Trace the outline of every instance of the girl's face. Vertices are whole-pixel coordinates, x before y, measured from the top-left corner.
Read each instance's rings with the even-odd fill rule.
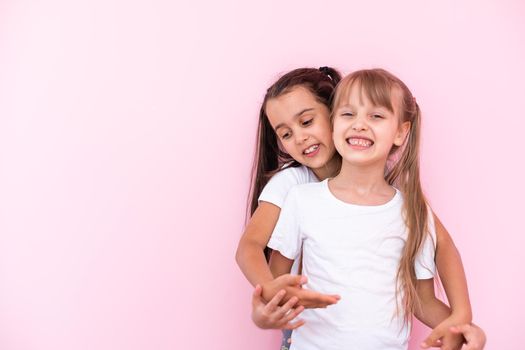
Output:
[[[393,88],[391,94],[393,112],[385,107],[373,105],[361,88],[356,84],[351,89],[347,100],[343,98],[335,110],[333,124],[333,135],[335,147],[345,161],[354,164],[367,165],[381,162],[385,164],[393,145],[402,146],[410,127],[410,122],[401,122],[399,115],[399,108],[401,100],[401,91],[397,88]]]
[[[315,97],[307,88],[300,86],[296,86],[289,92],[278,97],[268,100],[266,104],[266,113],[271,124],[284,150],[297,161],[302,164],[315,170],[323,167],[332,159],[335,153],[334,145],[332,140],[331,127],[329,118],[330,112],[328,108],[323,104],[317,101]]]

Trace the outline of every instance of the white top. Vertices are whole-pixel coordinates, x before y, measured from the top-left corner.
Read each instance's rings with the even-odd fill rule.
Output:
[[[270,179],[263,189],[258,199],[260,201],[265,201],[273,204],[281,208],[291,188],[299,184],[304,184],[319,181],[311,169],[303,165],[296,167],[289,167],[279,171]],[[291,269],[291,274],[299,274],[299,267],[300,259],[296,259]]]
[[[272,177],[265,186],[258,199],[260,201],[265,201],[273,204],[281,208],[290,189],[294,186],[300,184],[304,184],[319,181],[311,169],[303,165],[296,167],[291,167],[281,170]]]
[[[409,325],[403,325],[403,312],[396,314],[396,274],[407,235],[407,231],[402,215],[403,198],[399,190],[389,202],[376,206],[364,206],[345,203],[334,196],[328,188],[328,181],[295,186],[289,192],[281,211],[279,219],[268,245],[290,259],[295,259],[303,251],[303,274],[309,278],[305,287],[322,293],[342,295],[341,301],[325,309],[307,309],[302,314],[305,324],[293,332],[291,349],[310,350],[318,349],[395,350],[408,349]],[[434,276],[435,229],[431,212],[429,211],[429,226],[432,239],[426,239],[416,262],[415,270],[418,279],[428,279]]]

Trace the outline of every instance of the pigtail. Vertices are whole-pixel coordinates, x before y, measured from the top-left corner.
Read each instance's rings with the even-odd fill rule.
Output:
[[[255,150],[254,161],[252,167],[252,173],[250,185],[249,204],[246,221],[252,216],[258,206],[258,199],[264,187],[272,176],[279,170],[281,165],[289,162],[289,166],[301,166],[294,159],[280,148],[276,134],[269,122],[264,109],[264,104],[260,110],[258,127],[257,132],[257,142]]]
[[[254,160],[252,168],[245,221],[247,223],[250,218],[258,207],[258,199],[262,191],[272,176],[281,170],[291,167],[297,167],[302,165],[282,149],[276,134],[269,122],[266,112],[266,104],[270,99],[275,98],[287,93],[293,88],[297,86],[301,86],[307,88],[315,97],[319,102],[330,108],[333,95],[336,85],[341,79],[341,74],[335,69],[328,67],[321,67],[320,69],[310,68],[302,68],[296,69],[284,75],[275,82],[267,91],[260,109],[255,151]],[[269,257],[269,251],[267,247],[265,251],[267,258]]]
[[[403,320],[408,323],[412,314],[421,307],[416,291],[417,277],[415,271],[415,264],[416,258],[426,238],[428,231],[427,223],[428,219],[427,202],[421,186],[419,164],[419,151],[421,120],[420,108],[410,95],[404,103],[407,116],[410,123],[410,130],[406,142],[396,163],[391,170],[387,172],[386,179],[389,184],[398,187],[404,195],[404,206],[403,210],[405,222],[409,232],[397,273],[398,287],[396,293],[403,291],[402,305],[405,311]]]

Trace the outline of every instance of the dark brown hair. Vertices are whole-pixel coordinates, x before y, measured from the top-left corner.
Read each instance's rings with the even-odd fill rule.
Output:
[[[339,84],[333,100],[333,113],[342,101],[348,100],[348,95],[353,87],[357,87],[369,100],[372,104],[384,107],[394,113],[393,103],[398,104],[400,123],[410,121],[410,128],[407,138],[401,147],[393,146],[390,153],[393,163],[385,170],[385,179],[389,184],[397,187],[403,193],[404,201],[403,210],[404,218],[408,231],[408,236],[403,251],[397,274],[397,286],[396,293],[402,292],[402,304],[404,311],[404,321],[408,322],[409,318],[420,305],[416,290],[415,260],[428,234],[427,222],[429,213],[426,199],[423,193],[419,173],[419,150],[421,119],[421,112],[412,94],[406,85],[398,78],[392,74],[382,69],[359,70],[344,78]],[[392,93],[395,88],[400,92],[400,101],[393,101]]]
[[[269,100],[285,94],[289,92],[295,87],[300,86],[308,89],[315,96],[316,100],[330,108],[334,91],[337,84],[341,79],[340,73],[333,68],[327,67],[322,67],[318,69],[314,68],[300,68],[291,71],[281,77],[272,85],[268,88],[259,112],[259,118],[257,134],[257,141],[252,172],[248,204],[248,210],[250,216],[254,213],[258,205],[258,198],[268,180],[286,164],[286,167],[296,167],[301,165],[279,146],[277,135],[270,124],[266,112],[266,105]]]

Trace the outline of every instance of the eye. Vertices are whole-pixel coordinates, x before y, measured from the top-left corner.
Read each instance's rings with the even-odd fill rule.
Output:
[[[343,112],[342,111],[341,116],[349,117],[352,117],[354,114],[351,112]]]
[[[289,132],[287,132],[281,135],[281,139],[288,139],[291,135],[291,133]]]
[[[382,115],[378,114],[374,114],[370,117],[372,117],[372,119],[384,119],[384,117]]]
[[[307,126],[311,124],[313,121],[313,117],[312,119],[306,120],[301,123],[303,126]]]

